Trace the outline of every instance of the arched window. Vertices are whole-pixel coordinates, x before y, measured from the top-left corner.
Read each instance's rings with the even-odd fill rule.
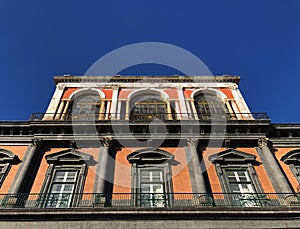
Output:
[[[172,116],[172,115],[168,113],[167,102],[162,98],[158,95],[152,94],[147,94],[139,96],[138,96],[132,99],[130,106],[131,108],[130,116],[130,120],[151,120],[156,119],[167,120],[168,118],[168,114]]]
[[[219,117],[224,117],[228,111],[225,105],[216,95],[210,94],[206,94],[200,93],[194,97],[194,101],[199,120],[210,120],[213,115],[217,118],[219,114],[221,116]]]
[[[83,94],[83,95],[76,96],[73,100],[68,113],[69,114],[69,118],[76,119],[80,119],[84,120],[91,119],[98,119],[100,110],[101,100],[99,95],[97,94],[92,93]]]

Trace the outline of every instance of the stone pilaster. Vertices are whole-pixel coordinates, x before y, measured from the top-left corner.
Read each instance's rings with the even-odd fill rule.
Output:
[[[193,176],[193,179],[191,179],[193,190],[193,192],[200,193],[207,193],[207,190],[205,181],[202,169],[197,150],[197,140],[195,139],[188,139],[188,148],[186,152],[187,156],[188,165],[191,172],[192,172],[191,176]]]
[[[94,193],[105,193],[105,183],[107,180],[109,172],[113,172],[112,171],[108,171],[109,169],[110,160],[113,160],[110,155],[111,143],[111,139],[109,138],[103,138],[101,141],[102,147],[101,145],[99,149],[98,160],[98,165],[97,165],[95,181],[94,188]]]
[[[268,138],[260,138],[258,141],[258,147],[256,148],[260,158],[266,170],[268,176],[274,188],[276,193],[293,193],[293,192],[290,186],[275,157],[273,153],[270,149],[268,145]]]
[[[114,86],[113,89],[112,97],[111,112],[111,118],[112,120],[116,119],[117,108],[118,102],[118,98],[119,88],[118,86]]]
[[[184,89],[180,86],[178,86],[177,89],[178,96],[180,108],[181,114],[181,119],[185,120],[188,119],[187,108],[185,101],[183,90]]]
[[[27,152],[19,169],[16,176],[15,175],[15,180],[14,180],[10,191],[8,191],[12,194],[16,194],[21,193],[27,178],[28,178],[31,168],[35,164],[34,160],[39,148],[41,144],[41,139],[39,139],[35,138],[30,146],[28,147]]]

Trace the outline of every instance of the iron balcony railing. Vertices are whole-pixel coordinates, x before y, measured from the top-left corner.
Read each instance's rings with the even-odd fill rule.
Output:
[[[300,194],[276,193],[215,193],[211,194],[195,193],[115,193],[111,194],[89,193],[72,193],[62,194],[23,194],[11,195],[13,194],[0,195],[0,208],[94,208],[121,207],[134,208],[138,207],[147,208],[161,207],[166,208],[180,208],[185,207],[189,208],[202,207],[244,207],[242,208],[251,207],[259,208],[278,207],[300,207]]]
[[[128,114],[124,113],[120,114],[100,113],[70,113],[33,113],[30,118],[31,121],[48,120],[61,120],[66,121],[70,120],[77,121],[94,121],[117,120],[142,121],[163,120],[161,121],[174,120],[198,120],[202,121],[219,120],[270,120],[269,116],[265,113],[226,113],[204,114],[182,113],[166,113],[132,114]]]

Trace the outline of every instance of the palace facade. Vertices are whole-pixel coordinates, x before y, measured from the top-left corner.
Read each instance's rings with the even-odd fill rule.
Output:
[[[274,124],[266,113],[258,113],[250,111],[238,87],[240,76],[74,76],[66,75],[54,77],[56,89],[45,113],[33,114],[28,121],[0,121],[0,227],[13,228],[17,227],[28,228],[44,226],[61,228],[70,227],[77,228],[90,227],[169,228],[246,227],[250,228],[269,227],[299,227],[300,205],[300,124]]]

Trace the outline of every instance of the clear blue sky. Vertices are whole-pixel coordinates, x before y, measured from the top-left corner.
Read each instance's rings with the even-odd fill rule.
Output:
[[[241,76],[240,88],[252,112],[267,112],[275,124],[289,122],[300,123],[300,85],[300,0],[215,0],[203,1],[199,0],[177,1],[158,0],[104,1],[99,0],[89,1],[61,0],[42,1],[38,0],[19,1],[13,0],[0,0],[0,73],[1,79],[0,102],[0,120],[27,120],[31,113],[45,111],[54,90],[53,76],[68,73],[76,75],[84,74],[95,61],[107,53],[122,46],[138,42],[165,42],[184,48],[199,57],[215,75],[229,74]],[[160,75],[177,73],[173,69],[154,66],[140,66],[127,69],[124,74],[151,74]]]

